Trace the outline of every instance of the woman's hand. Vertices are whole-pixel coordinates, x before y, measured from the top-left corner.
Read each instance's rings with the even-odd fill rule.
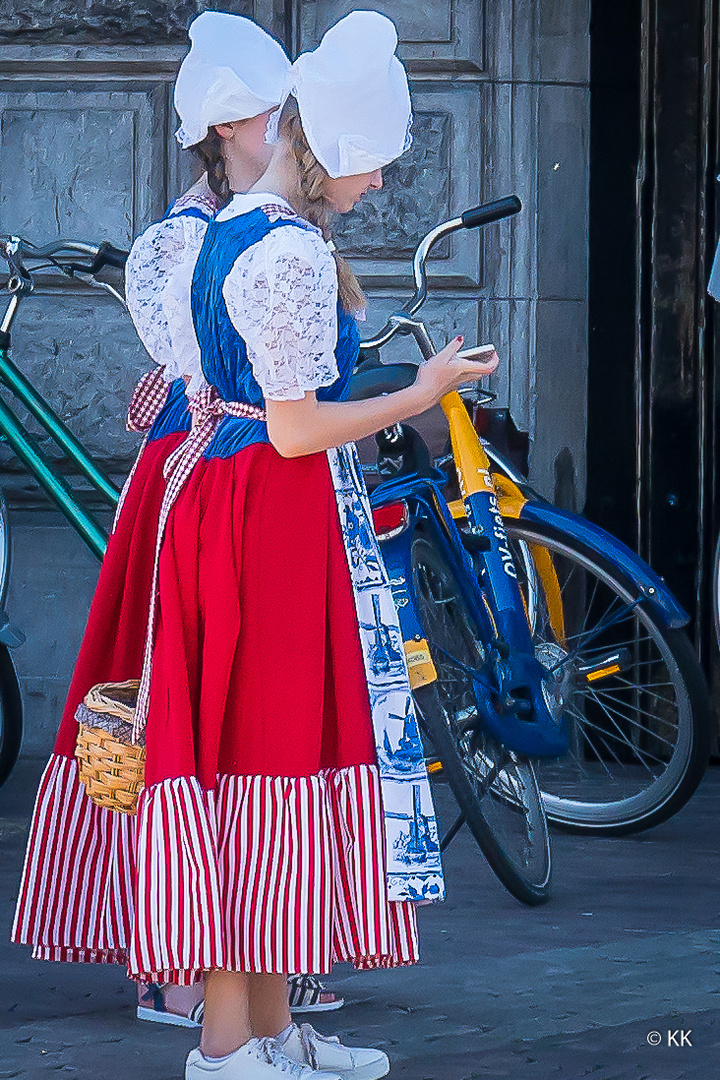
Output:
[[[420,367],[415,382],[407,388],[372,399],[353,401],[318,401],[314,392],[306,392],[301,400],[266,400],[268,436],[275,449],[284,457],[296,457],[319,452],[375,433],[381,429],[418,415],[435,405],[443,396],[464,382],[478,379],[495,371],[499,362],[496,352],[484,354],[483,360],[472,360],[456,356],[464,340],[459,336]]]
[[[482,360],[473,360],[456,356],[463,344],[463,339],[460,335],[454,339],[437,354],[419,367],[414,387],[427,402],[425,407],[429,408],[437,404],[444,395],[456,389],[463,383],[490,375],[498,368],[499,358],[495,351],[485,354]]]

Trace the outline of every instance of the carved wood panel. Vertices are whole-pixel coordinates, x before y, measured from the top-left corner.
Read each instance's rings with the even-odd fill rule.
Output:
[[[417,0],[379,0],[370,6],[392,18],[397,25],[400,42],[399,53],[411,72],[480,72],[484,70],[484,0],[432,0],[428,3],[418,5]],[[302,0],[297,6],[297,29],[295,45],[297,51],[304,51],[315,46],[326,29],[337,20],[359,6],[352,0]]]
[[[166,105],[162,89],[155,86],[120,91],[63,89],[51,82],[29,93],[19,88],[0,91],[0,231],[17,233],[41,246],[63,236],[92,242],[101,238],[126,247],[154,210],[152,197],[154,165],[162,167]]]
[[[369,193],[358,208],[337,223],[338,246],[353,259],[354,269],[364,277],[386,285],[408,279],[412,254],[419,240],[436,224],[478,204],[482,199],[480,127],[484,87],[473,84],[461,84],[456,88],[422,82],[412,86],[414,110],[413,145],[409,151],[385,170],[383,191]],[[434,250],[430,263],[431,272],[438,285],[477,285],[481,280],[481,238],[470,233],[445,241]]]
[[[171,42],[185,43],[186,29],[190,21],[203,10],[216,8],[253,17],[253,0],[225,0],[220,4],[198,0],[150,0],[141,4],[133,0],[117,0],[111,5],[105,0],[4,0],[0,42],[46,43],[70,40],[79,43],[165,44]]]

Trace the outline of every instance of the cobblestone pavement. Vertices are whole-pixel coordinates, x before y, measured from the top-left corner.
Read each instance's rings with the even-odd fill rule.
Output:
[[[642,836],[611,840],[554,836],[555,871],[553,900],[541,909],[525,909],[505,893],[464,831],[446,854],[449,901],[420,912],[423,961],[417,968],[375,973],[351,973],[339,966],[329,982],[349,1000],[346,1007],[316,1025],[358,1044],[382,1046],[390,1055],[396,1080],[579,1080],[716,1080],[720,1075],[720,914],[718,838],[719,771],[710,774],[689,806],[671,821]],[[28,949],[9,945],[8,936],[31,804],[41,763],[24,761],[0,794],[0,1080],[66,1077],[70,1080],[180,1080],[185,1053],[198,1041],[193,1032],[135,1021],[135,990],[120,968],[89,968],[32,961]],[[439,809],[448,809],[447,793],[442,794]]]

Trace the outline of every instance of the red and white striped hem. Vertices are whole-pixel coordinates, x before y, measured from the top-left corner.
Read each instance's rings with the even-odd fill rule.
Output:
[[[415,963],[418,957],[415,905],[387,900],[380,782],[376,766],[361,765],[307,777],[220,776],[216,791],[205,791],[193,777],[167,780],[141,792],[137,816],[116,814],[93,805],[78,780],[75,760],[54,755],[45,771],[36,801],[12,938],[32,945],[38,958],[99,963],[127,963],[130,976],[148,981],[194,983],[206,969],[326,974],[340,960],[365,969]]]

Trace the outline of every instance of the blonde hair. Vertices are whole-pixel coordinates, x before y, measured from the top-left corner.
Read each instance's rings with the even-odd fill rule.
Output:
[[[295,99],[290,96],[284,106],[279,122],[279,132],[290,148],[296,165],[297,177],[297,195],[293,202],[298,213],[320,229],[325,240],[332,243],[332,226],[333,212],[324,194],[324,187],[329,176],[310,148],[304,133]],[[366,307],[366,298],[356,277],[346,260],[340,255],[332,244],[331,250],[337,266],[339,297],[343,308],[350,313],[354,313]]]

